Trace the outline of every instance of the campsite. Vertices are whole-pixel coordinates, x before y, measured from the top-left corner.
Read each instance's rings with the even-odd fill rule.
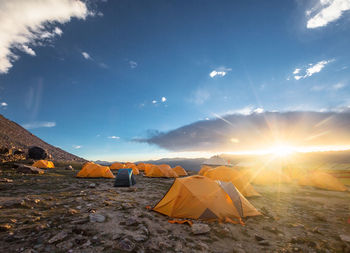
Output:
[[[199,178],[201,185],[206,180],[215,183],[209,178],[198,175],[196,171],[188,171],[189,176],[179,178],[143,176],[143,172],[138,175],[133,175],[136,184],[125,187],[115,187],[115,178],[103,177],[96,178],[76,177],[80,173],[81,165],[75,165],[76,171],[68,170],[66,165],[58,164],[53,168],[46,168],[44,174],[19,174],[10,167],[2,168],[2,178],[0,185],[0,215],[1,233],[0,240],[3,251],[16,252],[152,252],[315,252],[345,252],[349,250],[349,206],[350,196],[349,192],[323,190],[312,187],[302,187],[296,184],[253,185],[260,196],[246,197],[255,210],[254,216],[242,218],[244,223],[236,222],[210,221],[208,213],[200,219],[199,215],[188,219],[176,219],[149,209],[158,205],[162,206],[160,201],[168,193],[176,180],[187,180],[187,185],[190,178]],[[200,208],[193,197],[187,204],[187,212],[193,213],[193,208]],[[220,202],[208,207],[216,213],[215,208],[226,209],[221,205],[222,201],[216,195],[215,200]],[[175,220],[189,220],[192,226],[187,223],[169,223]],[[198,189],[211,191],[209,185]],[[181,210],[174,206],[175,210]]]

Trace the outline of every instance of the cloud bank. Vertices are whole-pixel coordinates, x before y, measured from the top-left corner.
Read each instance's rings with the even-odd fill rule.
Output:
[[[333,22],[337,20],[342,16],[344,12],[350,10],[350,1],[348,0],[320,0],[320,2],[314,7],[306,12],[307,16],[311,16],[313,13],[312,17],[309,18],[307,22],[307,27],[308,29],[312,29],[327,26],[329,22]]]
[[[234,114],[207,120],[200,121],[163,133],[155,131],[152,135],[147,138],[134,140],[134,141],[157,145],[162,148],[172,151],[187,151],[228,152],[264,149],[281,143],[288,143],[289,145],[302,146],[343,145],[350,145],[350,110],[338,112],[303,112],[299,111],[291,112],[253,112],[250,114]]]
[[[32,47],[35,46],[42,46],[50,42],[54,37],[62,35],[62,30],[55,25],[69,22],[73,18],[84,19],[90,14],[85,3],[78,0],[61,0],[57,1],[53,0],[12,0],[10,1],[0,1],[0,74],[7,73],[15,61],[19,59],[19,51],[23,52],[35,57],[36,54]]]

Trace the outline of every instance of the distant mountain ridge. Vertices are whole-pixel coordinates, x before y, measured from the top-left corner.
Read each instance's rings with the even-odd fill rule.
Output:
[[[13,147],[17,149],[27,150],[30,146],[37,146],[42,148],[46,150],[52,156],[53,160],[62,161],[68,161],[85,162],[86,160],[84,159],[69,153],[59,148],[49,144],[45,142],[28,131],[18,124],[6,118],[0,114],[0,147],[5,147],[9,149]]]

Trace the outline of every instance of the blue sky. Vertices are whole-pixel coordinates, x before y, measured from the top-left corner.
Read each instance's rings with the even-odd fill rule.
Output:
[[[253,115],[270,111],[286,112],[293,111],[338,112],[350,107],[350,4],[349,0],[309,1],[216,1],[206,0],[166,1],[162,0],[76,1],[67,0],[57,1],[14,0],[0,2],[0,114],[22,125],[47,142],[87,159],[118,160],[136,160],[174,156],[195,156],[199,154],[174,152],[146,142],[134,141],[170,131],[201,120],[211,120],[229,114]],[[212,152],[207,149],[201,152]]]

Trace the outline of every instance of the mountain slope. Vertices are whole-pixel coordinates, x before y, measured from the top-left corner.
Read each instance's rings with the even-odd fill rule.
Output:
[[[53,146],[45,142],[28,131],[16,123],[7,119],[0,114],[0,147],[12,148],[13,147],[20,149],[26,150],[31,146],[38,146],[46,150],[51,155],[54,160],[67,161],[71,161],[84,162],[85,160],[79,157],[69,153],[59,148]]]

